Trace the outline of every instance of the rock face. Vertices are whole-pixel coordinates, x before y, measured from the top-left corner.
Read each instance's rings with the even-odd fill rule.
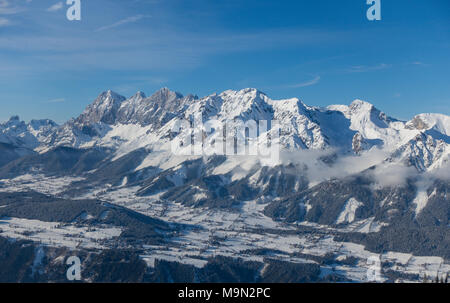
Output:
[[[352,149],[355,153],[355,154],[359,155],[365,150],[367,145],[366,142],[363,137],[360,133],[356,133],[352,141]]]
[[[407,127],[412,129],[423,130],[428,129],[429,127],[425,122],[420,119],[420,117],[416,116],[408,123]]]
[[[129,124],[138,124],[142,126],[152,125],[154,129],[156,129],[164,125],[172,119],[176,117],[185,110],[185,106],[195,101],[197,98],[191,95],[185,97],[179,93],[173,92],[166,88],[163,88],[147,98],[144,93],[140,92],[124,102],[122,104],[118,111],[116,123]]]
[[[85,109],[85,110],[76,120],[77,123],[85,125],[102,122],[108,124],[115,124],[117,119],[117,114],[120,107],[122,103],[126,98],[115,93],[110,90],[101,94],[100,94],[94,102]]]

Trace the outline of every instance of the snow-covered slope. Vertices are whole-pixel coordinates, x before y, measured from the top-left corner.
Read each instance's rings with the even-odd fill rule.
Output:
[[[416,167],[419,171],[423,171],[436,169],[444,167],[450,163],[450,142],[434,138],[430,135],[425,133],[421,133],[397,149],[392,154],[390,160],[396,160],[408,165]]]
[[[46,144],[49,136],[57,130],[58,126],[56,123],[50,120],[33,120],[29,123],[20,120],[19,116],[13,116],[6,122],[0,125],[0,143],[12,144],[13,146],[30,149],[34,149],[42,144]]]
[[[410,121],[407,123],[407,127],[414,129],[423,130],[434,130],[447,136],[450,136],[450,117],[442,114],[433,114],[430,113],[426,114],[420,114],[416,116]]]

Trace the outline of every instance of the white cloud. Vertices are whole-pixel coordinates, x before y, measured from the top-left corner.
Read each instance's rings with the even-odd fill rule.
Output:
[[[20,6],[12,5],[10,0],[0,0],[0,15],[13,15],[23,11],[23,8],[19,7]]]
[[[55,12],[61,10],[63,7],[63,2],[59,2],[57,3],[56,3],[51,6],[46,10],[49,12]]]
[[[321,77],[319,76],[317,76],[311,80],[304,82],[292,85],[287,86],[289,87],[292,88],[298,88],[311,86],[317,84],[321,79]]]
[[[424,63],[420,61],[415,61],[411,63],[413,65],[425,67],[429,66],[429,64]]]
[[[25,7],[18,5],[17,4],[18,1],[4,0],[0,0],[0,15],[9,16],[15,15],[24,11]],[[10,18],[0,17],[0,27],[3,27],[12,25],[13,23]],[[25,3],[29,3],[33,0],[26,0]]]
[[[433,178],[443,180],[450,181],[450,162],[446,162],[442,167],[432,170],[434,171],[428,172],[424,175],[429,178]]]
[[[382,63],[380,64],[371,66],[361,65],[357,66],[353,66],[346,72],[356,73],[369,72],[371,71],[384,70],[392,67],[392,65],[384,63]]]
[[[134,23],[146,17],[147,16],[141,15],[135,15],[137,16],[132,16],[121,20],[117,22],[110,25],[105,26],[101,27],[96,30],[97,32],[106,30],[118,27],[125,24]]]
[[[331,164],[327,164],[322,161],[323,158],[334,156],[335,151],[331,149],[322,151],[314,150],[302,150],[291,152],[281,152],[281,162],[285,165],[292,163],[305,168],[301,173],[305,173],[310,183],[310,186],[314,186],[322,182],[333,179],[339,179],[354,175],[363,172],[373,180],[373,189],[378,189],[388,187],[393,187],[405,185],[408,179],[429,183],[437,179],[450,181],[450,161],[442,167],[421,174],[414,166],[407,166],[402,163],[395,163],[385,162],[390,153],[375,147],[359,156],[354,155],[340,156]],[[368,168],[374,167],[373,170]]]
[[[102,16],[92,21],[100,25],[93,28],[89,25],[66,28],[50,26],[36,35],[25,32],[19,36],[12,33],[0,37],[0,53],[4,50],[18,50],[38,56],[32,63],[25,62],[32,56],[26,56],[20,60],[16,58],[8,62],[10,66],[15,65],[17,70],[29,70],[33,73],[41,73],[45,71],[66,69],[75,70],[98,69],[119,70],[124,69],[131,70],[156,69],[171,70],[190,69],[205,64],[209,57],[223,54],[247,51],[276,49],[288,45],[307,45],[319,43],[330,43],[340,37],[347,35],[347,33],[310,30],[297,28],[289,29],[275,29],[245,32],[241,31],[231,31],[212,28],[205,28],[197,32],[188,30],[183,27],[158,27],[160,15],[148,21],[156,26],[135,26],[138,22],[149,15],[137,14],[108,25],[103,26],[106,18],[111,20],[112,16]],[[40,24],[46,21],[40,18],[36,22]],[[127,45],[133,47],[123,47]]]
[[[388,155],[386,152],[377,148],[373,148],[359,156],[353,155],[339,157],[330,165],[323,162],[322,159],[327,157],[331,157],[335,154],[334,150],[330,149],[322,151],[314,150],[301,150],[293,152],[283,153],[281,155],[282,162],[285,164],[292,163],[307,167],[306,173],[311,185],[313,185],[335,178],[343,178],[363,171],[384,161]]]
[[[11,21],[9,19],[3,18],[0,17],[0,27],[8,26],[11,25]]]
[[[416,168],[406,166],[402,164],[392,163],[386,164],[378,166],[372,172],[373,177],[374,177],[376,182],[375,187],[378,188],[391,187],[405,185],[407,178],[418,176],[418,172]]]

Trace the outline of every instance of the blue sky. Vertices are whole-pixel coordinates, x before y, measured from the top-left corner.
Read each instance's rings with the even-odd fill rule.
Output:
[[[68,21],[66,17],[67,4],[56,0],[0,0],[0,121],[16,113],[26,120],[34,118],[51,118],[59,123],[76,116],[102,91],[110,89],[129,97],[139,90],[149,95],[164,85],[185,94],[192,93],[202,96],[228,89],[258,88],[273,98],[297,97],[310,105],[349,104],[353,99],[360,98],[371,102],[390,115],[406,120],[420,112],[436,112],[450,114],[450,0],[382,0],[382,21],[367,21],[367,0],[307,0],[285,1],[250,0],[81,0],[82,21]]]

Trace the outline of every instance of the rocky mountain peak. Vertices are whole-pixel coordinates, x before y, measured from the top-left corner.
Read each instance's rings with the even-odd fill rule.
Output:
[[[77,123],[84,124],[91,124],[101,122],[108,124],[113,124],[116,122],[116,118],[117,112],[120,107],[121,103],[126,100],[126,98],[110,90],[108,90],[100,94],[91,105],[88,106],[80,117],[76,121]]]
[[[183,96],[182,94],[178,92],[172,91],[168,88],[167,87],[163,87],[157,91],[150,97],[151,99],[164,100],[167,102],[174,101],[172,100],[183,98]]]
[[[141,91],[139,91],[131,98],[139,99],[143,99],[147,98],[145,93]]]

